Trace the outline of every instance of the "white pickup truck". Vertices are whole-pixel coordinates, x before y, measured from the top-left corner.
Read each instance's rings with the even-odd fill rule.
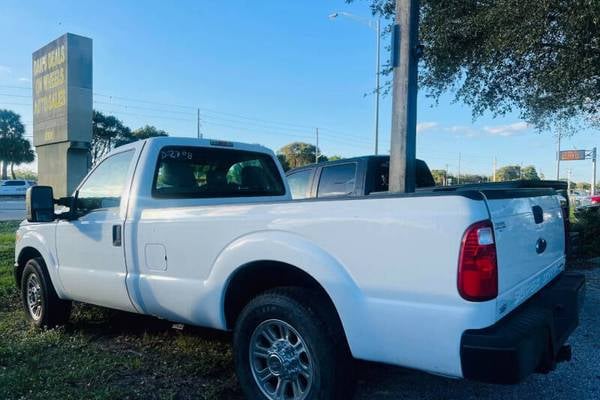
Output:
[[[547,189],[421,191],[409,194],[381,194],[355,198],[345,196],[292,201],[282,168],[273,153],[264,147],[230,142],[176,138],[157,138],[119,147],[94,167],[70,198],[53,200],[51,187],[32,187],[27,194],[27,219],[17,231],[15,274],[28,319],[38,326],[52,326],[67,322],[72,300],[155,316],[180,323],[234,331],[234,356],[240,384],[249,399],[348,399],[351,395],[353,358],[399,365],[449,377],[504,383],[515,383],[534,371],[551,371],[557,362],[570,358],[570,347],[564,344],[577,325],[585,284],[583,276],[565,273],[564,220],[557,194]],[[56,215],[55,204],[70,205],[70,210]]]

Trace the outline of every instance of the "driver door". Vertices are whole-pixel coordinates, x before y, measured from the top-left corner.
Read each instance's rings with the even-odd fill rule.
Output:
[[[79,217],[71,221],[60,220],[57,225],[56,242],[59,275],[66,293],[73,300],[129,311],[135,311],[128,296],[125,283],[126,267],[122,240],[124,223],[126,214],[126,201],[123,196],[133,173],[133,162],[135,150],[131,149],[113,155],[103,160],[87,177],[78,189],[77,212]]]

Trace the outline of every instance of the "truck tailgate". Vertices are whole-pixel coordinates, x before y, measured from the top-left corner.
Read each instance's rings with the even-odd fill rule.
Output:
[[[518,189],[506,191],[486,190],[482,192],[486,197],[494,228],[497,252],[498,272],[498,287],[497,316],[499,319],[526,300],[542,288],[564,269],[565,256],[564,222],[559,200],[554,191],[546,189]]]

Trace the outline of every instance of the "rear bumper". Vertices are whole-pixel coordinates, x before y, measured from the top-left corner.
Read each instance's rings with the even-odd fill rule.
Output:
[[[464,378],[491,383],[516,383],[534,371],[547,372],[555,368],[556,362],[568,357],[568,351],[561,349],[578,324],[585,291],[585,278],[582,274],[570,273],[563,273],[541,290],[529,300],[497,323],[484,329],[468,330],[463,333],[461,343],[461,364]]]

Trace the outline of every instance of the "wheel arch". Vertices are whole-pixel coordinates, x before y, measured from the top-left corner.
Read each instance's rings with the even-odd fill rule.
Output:
[[[35,248],[31,246],[26,246],[21,249],[17,257],[15,269],[15,278],[17,286],[20,288],[23,271],[25,266],[28,261],[34,258],[38,257],[43,259],[42,254]],[[46,268],[44,262],[44,268]]]
[[[54,247],[54,242],[53,237],[34,230],[25,230],[20,238],[17,242],[15,250],[16,255],[15,259],[16,267],[15,274],[22,274],[22,270],[29,259],[36,257],[40,257],[44,262],[44,266],[50,278],[56,292],[60,299],[66,298],[62,283],[58,274],[58,265],[56,257],[52,250]]]
[[[360,325],[361,316],[365,309],[365,295],[341,262],[315,243],[302,236],[293,233],[280,231],[263,231],[247,235],[234,241],[221,252],[214,262],[206,284],[210,288],[218,293],[207,306],[213,304],[220,307],[221,316],[213,315],[216,327],[223,329],[232,329],[235,323],[235,319],[243,308],[253,297],[266,290],[284,286],[295,286],[313,288],[323,295],[339,320],[351,350],[352,344],[356,339],[356,327]]]
[[[318,281],[306,272],[295,266],[284,262],[269,260],[258,260],[246,264],[236,269],[230,278],[225,289],[223,304],[223,310],[227,329],[233,329],[237,318],[246,304],[259,294],[273,288],[282,287],[301,287],[316,290],[327,302],[335,312],[339,320],[339,315],[331,298],[325,289],[320,285]],[[260,276],[262,279],[253,279],[254,276]]]

